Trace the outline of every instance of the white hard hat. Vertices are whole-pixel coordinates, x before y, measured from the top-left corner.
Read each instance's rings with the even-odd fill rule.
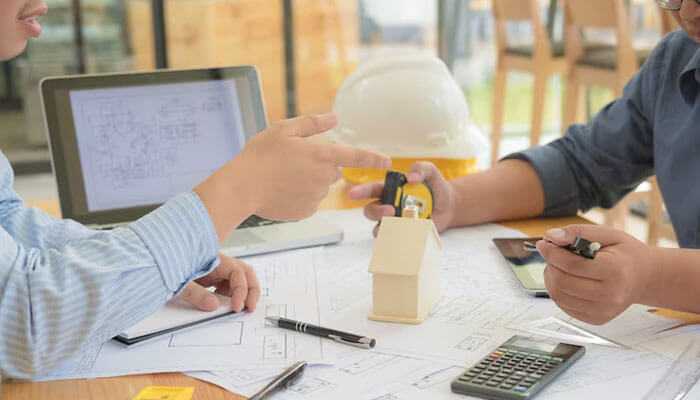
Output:
[[[359,66],[357,70],[344,81],[335,99],[334,111],[340,120],[337,128],[328,135],[330,139],[337,142],[379,152],[393,157],[420,158],[472,159],[485,148],[485,140],[477,128],[470,123],[468,106],[463,93],[443,62],[436,57],[420,55],[411,55],[369,61]]]

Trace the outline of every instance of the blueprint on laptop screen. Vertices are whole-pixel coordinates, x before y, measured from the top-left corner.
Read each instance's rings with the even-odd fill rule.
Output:
[[[190,190],[206,177],[240,152],[246,142],[235,80],[221,80],[119,88],[76,90],[69,92],[86,194],[88,210],[92,212],[105,210],[135,207],[163,203],[175,195]]]

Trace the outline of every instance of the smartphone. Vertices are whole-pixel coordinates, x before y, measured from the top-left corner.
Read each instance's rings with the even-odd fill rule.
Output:
[[[531,245],[542,239],[541,237],[535,237],[531,238],[500,238],[492,239],[499,251],[508,262],[513,272],[526,292],[531,295],[538,297],[549,297],[545,286],[544,277],[544,271],[546,266],[546,262],[539,252],[533,249]]]

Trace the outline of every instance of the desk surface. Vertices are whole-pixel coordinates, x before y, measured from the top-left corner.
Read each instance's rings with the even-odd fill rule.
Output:
[[[140,390],[149,385],[170,386],[184,386],[195,387],[194,399],[201,400],[236,400],[245,398],[230,393],[213,385],[176,373],[172,374],[158,374],[90,380],[74,380],[53,382],[31,383],[3,383],[0,399],[25,400],[49,399],[54,400],[74,400],[78,399],[95,400],[129,400],[136,396]],[[575,217],[571,218],[526,220],[503,223],[508,227],[523,231],[526,235],[536,236],[541,235],[546,229],[577,223],[585,223],[585,219]],[[321,208],[326,209],[348,209],[362,206],[362,203],[349,200],[345,195],[348,186],[344,182],[333,187],[329,195],[324,201]],[[31,201],[29,205],[41,208],[55,215],[59,214],[58,205],[51,201]]]

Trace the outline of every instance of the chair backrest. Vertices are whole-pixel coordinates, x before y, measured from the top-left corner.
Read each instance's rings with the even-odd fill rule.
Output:
[[[507,30],[507,24],[510,22],[529,22],[534,36],[534,51],[535,57],[542,56],[551,57],[551,44],[544,25],[540,17],[538,0],[493,0],[492,7],[495,24],[495,31],[497,47],[499,52],[505,52],[508,45]]]
[[[617,69],[622,75],[629,76],[633,75],[639,67],[633,44],[631,26],[625,0],[559,0],[564,4],[565,20],[565,37],[567,58],[574,64],[584,53],[584,46],[582,32],[588,28],[612,30],[616,39]]]
[[[673,16],[672,13],[659,7],[659,9],[661,20],[661,24],[662,34],[665,35],[676,30],[680,27],[678,23]]]
[[[618,24],[617,11],[618,2],[624,7],[623,0],[564,0],[565,6],[570,12],[571,22],[575,25],[582,27],[595,28],[604,28],[615,29]]]

